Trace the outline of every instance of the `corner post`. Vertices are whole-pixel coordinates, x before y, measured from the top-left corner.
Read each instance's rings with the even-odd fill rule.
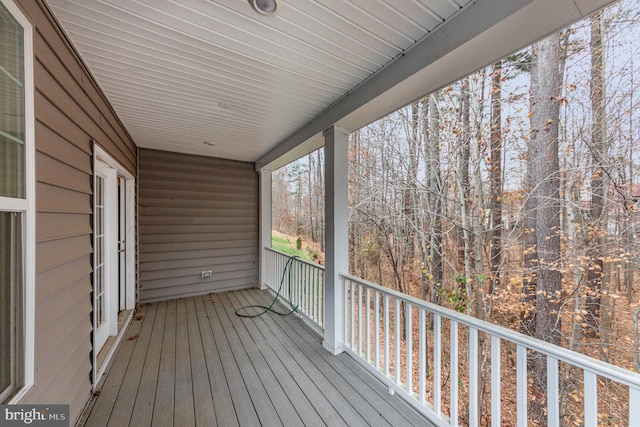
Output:
[[[271,168],[265,168],[259,169],[259,190],[260,194],[259,199],[259,278],[260,289],[267,289],[268,269],[267,260],[265,248],[271,248],[272,218],[272,181]]]
[[[343,282],[339,275],[348,272],[348,184],[347,176],[348,168],[348,130],[333,126],[323,132],[325,143],[325,248],[325,295],[324,302],[325,306],[324,335],[323,347],[333,354],[338,354],[342,352],[341,344],[344,340],[344,301]]]

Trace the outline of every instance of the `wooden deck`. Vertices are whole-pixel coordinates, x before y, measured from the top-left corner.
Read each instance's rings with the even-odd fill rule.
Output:
[[[412,425],[431,426],[430,422],[399,397],[389,395],[388,388],[367,372],[346,354],[333,356],[321,347],[321,338],[294,316],[283,317],[271,314],[251,319],[236,317],[234,310],[244,305],[269,303],[269,293],[256,289],[203,296],[144,305],[137,313],[101,385],[99,394],[89,406],[82,419],[85,426],[260,426],[323,426],[408,426]]]

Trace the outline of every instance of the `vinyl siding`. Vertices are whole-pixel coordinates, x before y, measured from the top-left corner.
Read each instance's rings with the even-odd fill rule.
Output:
[[[36,288],[35,385],[20,403],[56,403],[69,404],[72,424],[79,416],[91,394],[92,308],[92,149],[91,140],[95,141],[134,174],[137,161],[137,148],[70,45],[42,0],[16,0],[34,26],[36,142]]]
[[[241,162],[151,150],[141,148],[139,156],[139,226],[140,302],[146,302],[258,286],[258,178],[253,164]],[[213,271],[211,279],[201,279],[202,270]]]

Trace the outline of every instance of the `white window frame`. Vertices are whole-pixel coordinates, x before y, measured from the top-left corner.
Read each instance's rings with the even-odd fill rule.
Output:
[[[0,211],[20,212],[24,215],[23,240],[23,270],[22,320],[20,329],[23,341],[22,358],[21,386],[7,403],[11,404],[18,403],[34,385],[35,367],[35,238],[36,234],[35,207],[35,150],[34,71],[33,28],[31,23],[13,0],[0,0],[2,4],[13,16],[24,29],[24,46],[25,134],[25,199],[0,197]]]

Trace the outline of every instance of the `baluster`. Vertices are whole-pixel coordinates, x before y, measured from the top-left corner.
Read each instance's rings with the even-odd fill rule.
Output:
[[[358,287],[358,334],[357,338],[358,350],[358,355],[362,358],[363,350],[363,289],[363,285],[359,284]]]
[[[321,270],[317,268],[314,271],[314,282],[313,293],[314,297],[313,310],[313,318],[317,325],[322,325],[322,320],[320,316],[320,306],[321,302],[319,288],[320,290]]]
[[[350,301],[351,307],[351,312],[350,321],[351,333],[350,348],[355,351],[355,293],[355,284],[352,282],[350,282],[351,297]]]
[[[434,410],[437,416],[441,416],[442,411],[441,392],[441,353],[442,349],[441,330],[441,319],[440,315],[434,313],[434,386]]]
[[[548,421],[548,427],[559,427],[560,423],[559,421],[560,417],[559,408],[559,364],[557,359],[547,355],[547,399]]]
[[[380,305],[380,295],[378,291],[374,291],[374,302],[375,306],[374,315],[374,332],[375,338],[374,361],[374,365],[377,371],[380,369],[380,325],[379,327],[380,317],[379,313]]]
[[[344,336],[345,346],[349,342],[348,337],[348,333],[349,323],[347,318],[347,314],[350,319],[351,315],[349,312],[349,308],[350,304],[348,296],[349,294],[349,288],[351,285],[351,281],[345,278],[342,278],[342,282],[343,286],[342,290],[344,298],[343,307],[346,314],[344,320]],[[324,304],[324,299],[323,302]]]
[[[629,387],[629,392],[629,426],[640,426],[640,388]]]
[[[397,385],[401,385],[400,376],[400,348],[401,350],[400,341],[400,327],[401,321],[400,310],[401,302],[398,298],[394,298],[394,369],[395,381]]]
[[[370,324],[371,314],[371,304],[370,289],[365,287],[366,303],[366,322],[365,326],[366,330],[366,361],[369,362],[371,361],[371,328]]]
[[[409,302],[405,302],[406,317],[405,328],[405,340],[406,344],[405,357],[405,366],[406,370],[405,375],[406,381],[405,379],[407,392],[411,397],[413,390],[412,373],[412,343],[412,306]]]
[[[495,335],[491,337],[491,403],[492,401],[491,419],[492,427],[501,427],[501,353],[500,338]]]
[[[427,350],[426,329],[425,310],[421,308],[419,311],[419,400],[422,405],[426,405],[426,358]]]
[[[479,387],[478,382],[478,355],[479,351],[478,340],[478,330],[474,328],[469,327],[468,335],[469,343],[469,404],[469,426],[478,426],[479,405],[478,404],[478,391]]]
[[[596,427],[598,419],[597,418],[598,409],[597,398],[597,375],[584,369],[583,375],[584,377],[584,415],[585,427]]]
[[[389,296],[385,294],[384,297],[384,314],[383,312],[384,320],[384,352],[385,366],[384,370],[386,378],[389,378],[390,374],[390,368],[389,334]]]
[[[528,402],[527,381],[527,348],[521,345],[517,345],[517,360],[516,364],[517,378],[517,426],[526,426],[528,422],[527,406]]]
[[[450,396],[450,416],[452,425],[458,425],[458,360],[459,356],[458,333],[458,322],[454,320],[450,320]]]

